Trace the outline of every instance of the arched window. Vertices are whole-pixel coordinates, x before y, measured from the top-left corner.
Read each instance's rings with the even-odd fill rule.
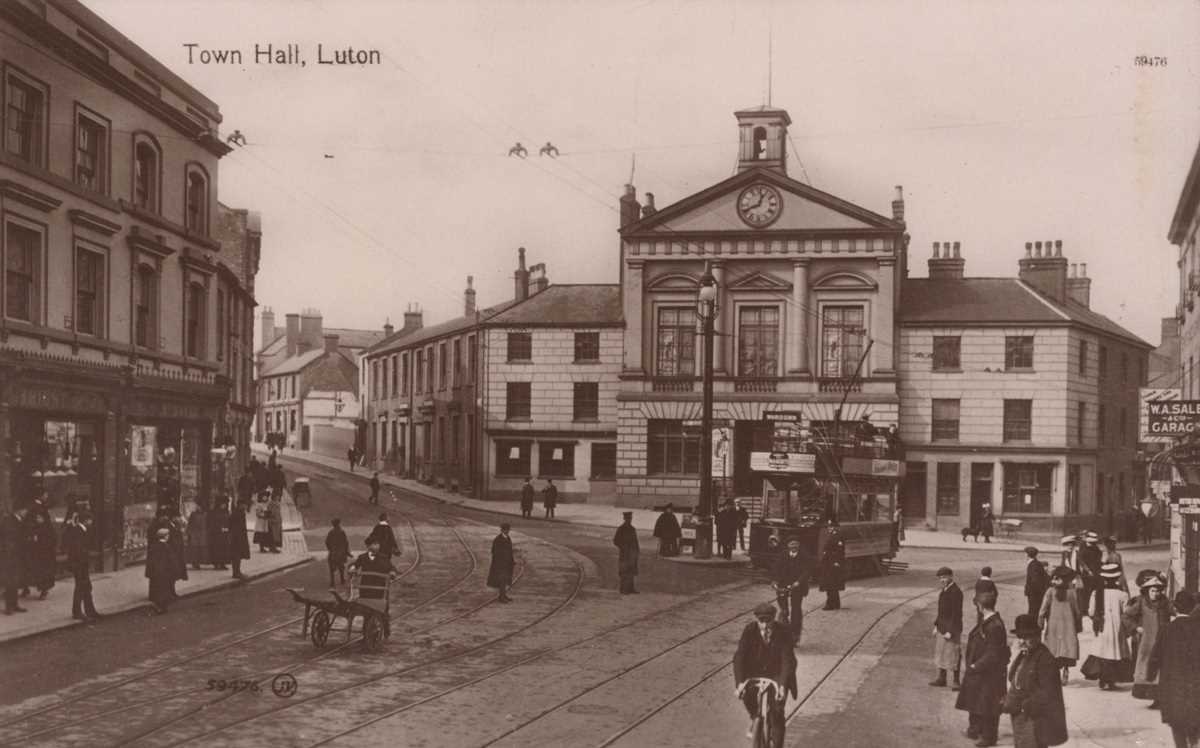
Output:
[[[185,355],[192,358],[205,358],[205,348],[206,290],[204,286],[199,283],[191,283],[188,287],[186,303],[185,342]]]
[[[766,128],[761,126],[755,128],[753,132],[753,145],[752,158],[756,160],[766,159],[767,152],[766,141],[767,139],[767,132]]]
[[[185,211],[185,227],[190,231],[201,234],[207,235],[208,199],[208,183],[203,173],[197,170],[189,170],[186,182]]]
[[[137,267],[137,285],[135,291],[135,300],[134,335],[136,345],[146,348],[154,349],[158,347],[157,319],[158,315],[158,284],[157,273],[152,267],[142,264]]]
[[[141,209],[153,212],[159,212],[159,159],[157,150],[149,141],[139,141],[135,148],[133,191],[133,202],[135,206]]]

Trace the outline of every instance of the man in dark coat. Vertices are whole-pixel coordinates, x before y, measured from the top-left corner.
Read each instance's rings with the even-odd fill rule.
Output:
[[[0,584],[4,586],[5,615],[27,611],[19,605],[19,592],[23,582],[26,538],[25,519],[27,512],[23,507],[6,512],[0,519]]]
[[[348,538],[341,526],[340,518],[333,518],[331,524],[331,528],[325,539],[325,544],[328,552],[327,561],[330,579],[330,587],[335,587],[335,570],[340,576],[341,584],[346,584],[345,566],[350,556],[350,550]]]
[[[1200,666],[1200,617],[1196,617],[1196,597],[1185,589],[1176,594],[1175,600],[1176,618],[1166,626],[1160,636],[1153,662],[1159,671],[1158,700],[1163,722],[1171,726],[1176,748],[1195,748],[1200,742]]]
[[[547,485],[543,490],[543,502],[545,513],[545,518],[555,518],[555,509],[557,504],[558,494],[558,489],[554,484],[552,479],[547,479]]]
[[[149,598],[154,607],[154,613],[159,614],[165,613],[169,604],[176,596],[174,586],[177,579],[177,553],[170,539],[170,529],[166,527],[157,529],[155,537],[150,540],[147,552],[145,575],[149,582]]]
[[[535,495],[535,490],[531,482],[533,477],[527,477],[521,488],[521,492],[520,505],[523,518],[531,518]]]
[[[929,683],[930,686],[942,687],[947,685],[946,675],[948,670],[953,676],[953,690],[959,690],[960,686],[959,663],[961,659],[961,636],[963,628],[963,593],[954,581],[952,570],[948,567],[941,567],[936,574],[943,587],[939,594],[937,616],[934,623],[933,632],[935,639],[934,661],[937,672],[935,679]]]
[[[1010,655],[1007,643],[1007,632],[1004,623],[995,610],[996,595],[985,591],[977,595],[977,603],[982,615],[982,621],[969,633],[964,661],[965,666],[960,690],[955,707],[969,713],[969,724],[965,736],[976,741],[975,745],[981,748],[996,745],[999,719],[1006,691],[1006,673]]]
[[[378,472],[375,472],[369,482],[370,492],[369,503],[374,504],[379,504],[379,494],[381,485]]]
[[[1025,549],[1028,559],[1024,592],[1028,605],[1027,614],[1036,618],[1039,614],[1045,593],[1049,586],[1049,576],[1042,562],[1038,560],[1038,548],[1029,545]]]
[[[754,609],[755,621],[748,624],[743,631],[733,661],[733,667],[737,695],[741,698],[753,725],[753,721],[758,715],[758,689],[746,682],[752,678],[767,678],[773,680],[794,697],[797,693],[796,668],[797,664],[790,632],[787,627],[775,619],[775,607],[763,602]],[[785,723],[784,710],[786,699],[785,694],[777,694],[778,698],[773,701],[770,714],[774,734],[781,734]]]
[[[1041,641],[1041,630],[1037,624],[1036,615],[1022,614],[1017,616],[1012,632],[1020,641],[1020,652],[1009,669],[1008,677],[1011,685],[1003,709],[1011,715],[1015,743],[1016,748],[1054,746],[1067,742],[1068,736],[1062,690],[1056,659]]]
[[[74,588],[72,608],[72,617],[78,620],[96,619],[101,617],[94,605],[92,584],[90,578],[90,516],[74,512],[68,519],[63,532],[62,545],[67,558],[67,565],[74,578]]]
[[[210,554],[216,570],[226,570],[229,557],[229,522],[228,497],[222,496],[215,503],[210,513],[208,525]]]
[[[749,513],[739,500],[735,500],[735,509],[738,520],[738,530],[737,530],[739,546],[741,550],[746,551],[746,546],[745,535],[749,522]]]
[[[1097,532],[1087,531],[1083,536],[1083,544],[1078,551],[1079,574],[1082,585],[1080,592],[1079,608],[1084,616],[1093,617],[1091,603],[1093,596],[1099,599],[1099,590],[1104,586],[1100,577],[1100,568],[1103,563],[1103,552],[1099,545],[1100,538]]]
[[[845,544],[839,528],[835,526],[828,529],[826,542],[822,554],[818,577],[820,590],[826,592],[826,601],[823,610],[840,610],[840,593],[845,587]]]
[[[250,558],[250,547],[246,524],[246,512],[250,502],[238,500],[229,516],[228,526],[229,530],[229,557],[232,567],[232,577],[236,579],[247,579],[241,571],[241,561]]]
[[[672,504],[668,504],[661,515],[657,518],[653,533],[654,537],[659,538],[659,556],[676,556],[679,552],[679,541],[682,536],[682,530],[674,513]]]
[[[990,543],[990,539],[994,533],[994,515],[989,504],[984,503],[982,507],[979,529],[984,538],[986,543]]]
[[[636,530],[632,525],[632,512],[623,512],[623,522],[617,529],[613,538],[613,543],[619,550],[618,565],[618,570],[621,594],[638,594],[635,584],[638,571],[638,561],[640,550]]]
[[[388,558],[381,550],[381,543],[377,540],[368,540],[367,545],[368,550],[357,558],[350,564],[350,568],[370,572],[393,575],[395,573]],[[360,589],[359,595],[361,599],[383,599],[385,594],[383,589]]]
[[[498,600],[503,603],[512,602],[506,593],[512,582],[515,563],[513,547],[509,535],[510,523],[501,523],[500,532],[493,541],[491,555],[491,561],[486,585],[499,590]]]
[[[810,580],[813,570],[813,561],[807,554],[802,552],[799,539],[793,538],[787,543],[787,551],[779,555],[773,569],[772,578],[783,619],[788,623],[794,644],[798,644],[801,637],[803,625],[802,599],[808,594]]]
[[[347,457],[349,465],[349,470],[352,474],[354,472],[354,468],[356,461],[356,450],[352,447],[347,450]]]
[[[981,568],[979,578],[976,582],[974,588],[975,594],[973,600],[977,603],[979,596],[983,593],[991,593],[998,601],[998,589],[991,577],[992,573],[992,569],[989,565]],[[982,610],[977,607],[977,623],[981,622],[983,618]]]
[[[716,535],[719,553],[726,559],[731,559],[736,541],[737,529],[739,520],[732,501],[727,501],[724,506],[715,516]]]
[[[365,543],[369,546],[373,540],[380,544],[380,551],[389,562],[392,557],[400,555],[401,549],[392,529],[388,523],[387,513],[380,513],[378,522],[366,539]]]

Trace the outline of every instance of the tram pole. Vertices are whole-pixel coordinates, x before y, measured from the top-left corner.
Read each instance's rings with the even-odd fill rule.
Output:
[[[700,444],[700,492],[698,512],[696,519],[696,536],[693,551],[694,557],[704,559],[711,558],[713,534],[712,457],[713,365],[714,322],[717,306],[717,289],[710,263],[706,262],[705,271],[700,280],[700,288],[698,294],[698,312],[701,318],[703,345],[701,423]]]

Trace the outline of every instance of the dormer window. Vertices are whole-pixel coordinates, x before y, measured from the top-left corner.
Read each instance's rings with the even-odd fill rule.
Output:
[[[208,203],[208,180],[200,170],[193,168],[188,170],[185,188],[185,226],[188,231],[204,235],[207,235]]]

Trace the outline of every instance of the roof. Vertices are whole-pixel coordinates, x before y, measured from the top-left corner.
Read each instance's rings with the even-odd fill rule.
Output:
[[[364,353],[369,354],[381,353],[406,347],[472,327],[517,304],[518,300],[509,300],[499,304],[479,310],[474,314],[461,316],[439,324],[412,330],[400,330],[367,349]]]
[[[1074,323],[1146,348],[1153,346],[1103,315],[1072,300],[1057,302],[1017,278],[979,278],[945,279],[911,278],[904,282],[898,314],[900,323],[962,325],[960,324],[998,323],[1040,325],[1060,325]]]
[[[323,328],[323,335],[335,335],[339,337],[338,344],[339,348],[367,348],[381,341],[384,337],[384,332],[380,330],[362,330],[338,328]]]
[[[268,371],[264,372],[262,376],[273,376],[297,373],[324,355],[325,353],[324,348],[318,348],[287,358],[275,367]]]
[[[619,324],[622,320],[619,284],[561,284],[551,286],[489,319],[487,325],[521,325],[570,326]]]

